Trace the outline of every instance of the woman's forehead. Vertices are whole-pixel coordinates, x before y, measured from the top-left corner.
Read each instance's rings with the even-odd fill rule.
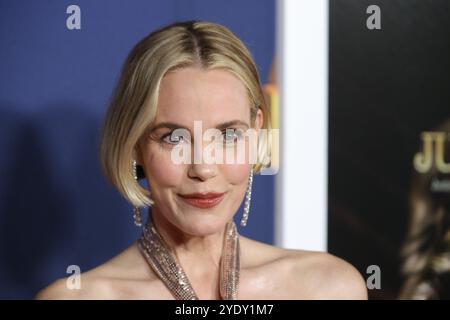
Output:
[[[238,119],[249,122],[250,106],[247,91],[242,81],[230,72],[222,69],[205,70],[200,68],[191,67],[178,70],[167,75],[163,79],[161,83],[156,116],[155,121],[170,121],[186,124],[195,121],[203,121],[208,123],[214,127],[216,123]]]

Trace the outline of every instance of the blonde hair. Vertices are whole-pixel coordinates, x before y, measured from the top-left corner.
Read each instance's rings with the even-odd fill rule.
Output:
[[[169,25],[148,35],[133,48],[126,60],[106,115],[101,134],[100,159],[103,170],[108,179],[131,204],[139,207],[153,205],[149,191],[141,187],[134,177],[132,170],[132,162],[137,156],[136,146],[142,135],[154,119],[156,113],[160,83],[166,73],[181,68],[195,65],[207,69],[224,69],[231,72],[241,80],[247,89],[250,106],[251,121],[254,122],[258,109],[262,110],[264,116],[263,129],[271,129],[269,111],[263,93],[257,69],[250,53],[242,42],[226,27],[214,23],[190,21]],[[270,138],[259,142],[258,148],[258,160],[252,169],[258,174],[270,158]]]

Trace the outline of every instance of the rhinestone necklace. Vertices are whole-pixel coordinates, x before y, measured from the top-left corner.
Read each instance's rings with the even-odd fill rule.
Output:
[[[148,220],[148,225],[143,228],[143,232],[138,242],[139,249],[151,267],[163,282],[177,300],[199,300],[178,260],[161,236],[151,223],[151,216]],[[220,262],[220,273],[219,277],[220,281],[220,295],[223,300],[236,300],[239,282],[240,264],[240,254],[239,235],[235,223],[231,220],[226,226],[223,244],[222,255]]]

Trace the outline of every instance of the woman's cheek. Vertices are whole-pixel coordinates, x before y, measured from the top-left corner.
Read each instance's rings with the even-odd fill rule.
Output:
[[[228,183],[234,185],[239,185],[246,182],[248,179],[250,168],[248,164],[223,164],[225,165],[221,165],[221,171]]]
[[[145,162],[147,170],[145,170],[149,173],[148,177],[152,180],[152,184],[157,185],[161,187],[169,187],[178,186],[182,178],[184,170],[184,166],[173,163],[170,156],[170,152],[166,150],[161,150],[157,148],[149,148]]]

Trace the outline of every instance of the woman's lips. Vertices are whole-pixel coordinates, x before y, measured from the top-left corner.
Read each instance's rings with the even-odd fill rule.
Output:
[[[197,193],[193,194],[185,195],[179,195],[184,201],[193,206],[200,208],[211,208],[217,205],[221,202],[224,197],[224,193],[205,193],[203,194]]]

